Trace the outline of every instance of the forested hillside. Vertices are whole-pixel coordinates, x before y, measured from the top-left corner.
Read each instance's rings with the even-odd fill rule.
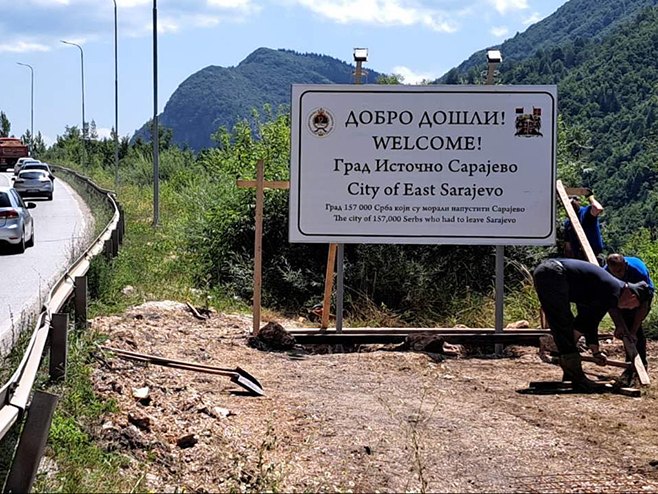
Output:
[[[633,20],[616,28],[600,40],[578,40],[538,51],[524,62],[509,65],[508,70],[501,75],[504,84],[558,84],[559,109],[563,119],[568,125],[580,128],[588,142],[582,142],[581,153],[584,163],[580,172],[580,184],[594,188],[606,207],[606,236],[611,248],[619,247],[638,227],[658,227],[658,195],[655,190],[658,173],[658,86],[658,8],[647,8]]]
[[[657,122],[658,40],[658,7],[639,9],[643,2],[627,0],[621,11],[610,1],[571,0],[544,26],[546,38],[559,40],[516,60],[505,52],[498,84],[557,84],[560,115],[558,130],[558,175],[569,186],[590,186],[604,205],[604,237],[610,249],[641,256],[654,272],[658,267],[658,248],[655,243],[658,220],[658,197],[654,190],[658,168]],[[197,149],[214,144],[213,148],[196,154],[171,150],[172,159],[162,161],[161,178],[173,181],[177,176],[199,203],[184,228],[197,284],[248,300],[251,295],[253,191],[235,190],[234,177],[253,178],[255,161],[266,158],[268,180],[288,179],[290,134],[287,110],[279,111],[276,103],[287,103],[292,82],[321,83],[351,82],[353,66],[321,55],[301,55],[290,51],[258,49],[236,68],[209,67],[191,76],[172,97],[162,117],[163,126],[173,128],[174,142],[184,142]],[[493,283],[493,247],[485,246],[352,245],[347,248],[345,278],[352,299],[346,305],[356,312],[369,304],[390,309],[406,322],[445,320],[465,303],[461,294],[472,299],[475,312],[479,311]],[[313,303],[321,296],[326,256],[325,246],[288,243],[287,192],[271,191],[266,195],[265,251],[275,253],[264,260],[263,303],[287,311]],[[507,265],[524,267],[506,272],[506,283],[511,292],[523,285],[527,271],[539,258],[562,253],[561,238],[553,248],[506,248]],[[150,177],[150,163],[145,157],[141,167],[129,164],[126,172],[146,186]],[[224,113],[228,108],[239,122],[234,127]],[[479,70],[472,70],[473,83],[482,83]],[[587,35],[596,25],[601,28],[599,37]],[[242,120],[256,111],[261,113],[245,124]],[[369,82],[375,82],[380,74],[370,72]],[[542,44],[527,38],[528,47]]]
[[[607,36],[615,27],[633,18],[642,10],[647,7],[658,5],[658,0],[570,0],[550,16],[531,26],[522,33],[518,33],[498,46],[484,47],[435,82],[453,84],[461,82],[474,82],[480,79],[480,73],[486,61],[486,48],[500,48],[503,54],[502,72],[510,62],[523,60],[533,55],[537,50],[553,48],[574,42],[579,39],[588,40],[601,39]]]
[[[260,109],[266,104],[276,108],[290,103],[290,84],[324,84],[353,82],[354,66],[325,55],[297,53],[293,51],[258,48],[236,67],[209,66],[188,77],[171,96],[160,118],[160,125],[173,130],[173,143],[182,146],[187,146],[197,151],[214,145],[210,136],[223,126],[229,129],[241,119],[249,118],[253,108]],[[149,126],[145,124],[132,138],[150,140]],[[369,70],[365,82],[374,82],[380,74]]]

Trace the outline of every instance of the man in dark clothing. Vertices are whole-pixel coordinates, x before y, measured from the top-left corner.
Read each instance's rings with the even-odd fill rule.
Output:
[[[589,205],[582,207],[579,196],[570,196],[571,204],[575,211],[582,228],[595,256],[599,257],[604,249],[599,220],[599,216],[603,211],[603,207],[599,201],[590,193],[588,197]],[[570,219],[566,219],[564,224],[565,238],[565,256],[569,258],[574,258],[583,260],[587,260],[584,252],[579,242],[578,237],[571,223]],[[603,264],[602,259],[600,264]]]
[[[599,350],[598,333],[598,325],[607,312],[611,317],[619,334],[629,334],[628,329],[619,309],[633,309],[639,307],[641,299],[645,299],[649,293],[648,286],[643,282],[631,284],[619,280],[598,266],[586,261],[559,258],[545,260],[536,267],[533,274],[535,288],[560,355],[560,365],[577,389],[588,392],[597,390],[596,383],[586,378],[582,369],[581,360],[575,336],[575,330],[584,335],[594,357],[600,365],[606,364],[606,356]],[[577,313],[575,318],[571,310],[571,302],[577,305]]]
[[[642,323],[648,314],[650,310],[654,292],[654,285],[650,277],[648,269],[644,262],[640,258],[629,256],[624,256],[618,253],[608,255],[604,269],[620,280],[630,283],[636,283],[642,281],[646,282],[649,288],[650,295],[647,300],[642,301],[638,308],[622,310],[621,312],[632,339],[636,342],[637,349],[645,368],[648,366],[646,351],[646,337],[642,327]],[[629,384],[634,374],[634,369],[630,368],[620,378],[625,382]],[[627,355],[627,361],[631,360],[629,355]]]

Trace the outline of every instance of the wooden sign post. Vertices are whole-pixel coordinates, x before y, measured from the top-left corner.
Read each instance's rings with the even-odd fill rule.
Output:
[[[260,159],[257,164],[257,180],[237,180],[236,184],[240,188],[256,188],[255,235],[254,245],[253,308],[253,335],[257,334],[260,328],[261,299],[262,287],[262,234],[264,189],[289,189],[289,181],[264,181],[264,163]],[[329,247],[325,279],[325,285],[323,301],[323,308],[320,328],[324,329],[328,327],[331,309],[331,296],[333,288],[333,281],[336,258],[337,244],[331,243]]]
[[[253,300],[253,324],[252,331],[253,335],[257,335],[259,331],[260,327],[262,280],[262,242],[263,218],[264,188],[289,189],[289,181],[264,181],[264,165],[263,160],[259,160],[257,164],[257,177],[255,181],[251,180],[237,180],[237,186],[243,188],[256,188],[255,232],[254,247]]]

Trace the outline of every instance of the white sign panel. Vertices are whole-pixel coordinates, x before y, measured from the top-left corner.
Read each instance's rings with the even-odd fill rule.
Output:
[[[524,245],[547,245],[555,242],[555,207],[557,91],[555,86],[454,86],[294,85],[292,89],[292,124],[290,191],[290,242]]]

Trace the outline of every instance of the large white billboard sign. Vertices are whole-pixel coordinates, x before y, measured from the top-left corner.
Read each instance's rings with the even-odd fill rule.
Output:
[[[290,204],[290,242],[522,245],[546,245],[554,243],[557,91],[555,86],[403,86],[353,85],[294,85],[292,89]]]

